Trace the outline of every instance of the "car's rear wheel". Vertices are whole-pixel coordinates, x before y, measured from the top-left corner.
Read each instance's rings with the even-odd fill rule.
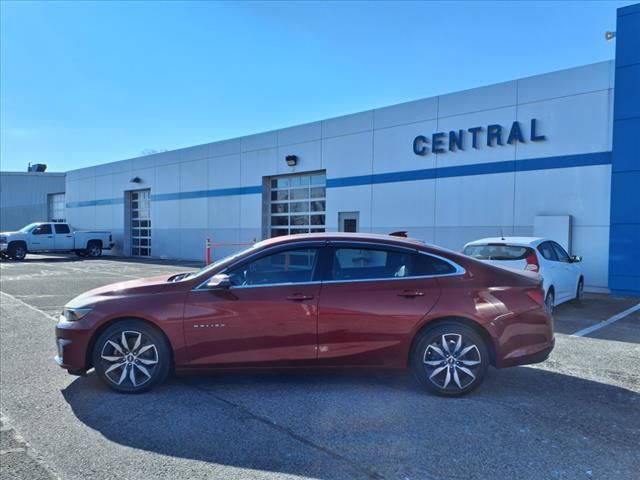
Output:
[[[89,257],[98,257],[102,255],[102,247],[100,243],[96,241],[92,241],[88,244],[86,252]]]
[[[8,256],[15,260],[19,260],[20,261],[25,259],[27,252],[26,246],[23,243],[19,242],[17,243],[13,243],[9,245],[8,250]]]
[[[418,382],[432,392],[444,396],[460,396],[468,393],[480,385],[485,375],[490,362],[487,345],[481,336],[473,329],[461,323],[452,322],[438,325],[425,331],[416,342],[412,352],[411,364],[412,370]]]
[[[108,327],[99,337],[95,343],[93,350],[93,364],[97,374],[103,382],[116,391],[123,393],[141,393],[150,389],[164,381],[169,373],[171,364],[171,352],[168,342],[162,333],[147,323],[136,320],[122,320]]]

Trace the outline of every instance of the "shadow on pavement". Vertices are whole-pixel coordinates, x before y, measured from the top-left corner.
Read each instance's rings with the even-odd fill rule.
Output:
[[[519,367],[500,371],[491,370],[484,384],[471,395],[458,399],[436,397],[420,390],[406,374],[310,373],[248,375],[244,374],[177,378],[145,395],[120,395],[112,392],[93,375],[79,378],[61,393],[79,420],[118,444],[159,454],[239,467],[330,479],[339,477],[372,478],[386,477],[443,478],[438,472],[455,470],[457,478],[550,478],[553,472],[546,467],[566,472],[571,479],[577,466],[600,462],[602,473],[612,461],[619,472],[637,472],[638,463],[631,450],[640,443],[640,395],[629,390],[535,368]],[[450,464],[451,451],[455,451],[460,464]],[[591,418],[590,422],[575,421],[579,418]],[[520,454],[529,460],[513,460]],[[494,476],[498,468],[505,476]]]

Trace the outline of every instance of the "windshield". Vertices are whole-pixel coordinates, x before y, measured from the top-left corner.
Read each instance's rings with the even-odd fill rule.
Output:
[[[493,245],[489,244],[481,245],[468,245],[464,250],[464,254],[480,260],[521,260],[527,257],[531,253],[532,249],[528,247],[522,246],[498,245]]]
[[[40,224],[38,223],[32,223],[28,225],[19,230],[22,233],[29,233],[29,231],[38,225]]]

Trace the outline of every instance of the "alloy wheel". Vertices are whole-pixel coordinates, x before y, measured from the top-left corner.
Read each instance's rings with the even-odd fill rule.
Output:
[[[99,245],[93,244],[88,250],[88,255],[92,257],[96,257],[100,256],[101,252],[101,249]]]
[[[105,377],[114,384],[120,386],[140,387],[145,384],[153,377],[159,363],[158,350],[150,338],[138,331],[126,330],[109,338],[104,344],[100,354],[100,359],[103,363]]]
[[[426,347],[423,358],[423,362],[428,380],[441,390],[462,390],[467,388],[477,379],[482,360],[478,346],[468,339],[457,333],[446,333]]]

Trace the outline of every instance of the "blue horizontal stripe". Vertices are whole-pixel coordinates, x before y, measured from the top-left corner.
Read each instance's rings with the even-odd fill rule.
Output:
[[[186,192],[181,192],[151,195],[151,200],[154,201],[181,200],[187,199],[204,198],[224,196],[242,195],[251,194],[258,194],[262,193],[262,186],[250,186],[246,187],[240,187],[220,189],[206,190]]]
[[[517,160],[445,167],[365,175],[327,179],[326,186],[332,188],[400,182],[432,179],[482,175],[523,171],[543,170],[611,164],[611,152],[600,152],[596,153]],[[151,195],[151,201],[166,201],[238,195],[257,194],[262,193],[262,186],[253,186],[158,194]],[[66,203],[67,208],[91,206],[123,204],[124,198],[113,198],[100,200],[73,202]]]
[[[66,208],[71,208],[91,206],[109,205],[124,204],[124,198],[113,198],[111,199],[105,199],[86,201],[70,202],[66,203]]]
[[[599,152],[596,153],[517,160],[445,167],[406,171],[327,179],[327,187],[331,188],[378,184],[441,178],[446,178],[505,173],[520,171],[529,171],[611,164],[611,152]]]

